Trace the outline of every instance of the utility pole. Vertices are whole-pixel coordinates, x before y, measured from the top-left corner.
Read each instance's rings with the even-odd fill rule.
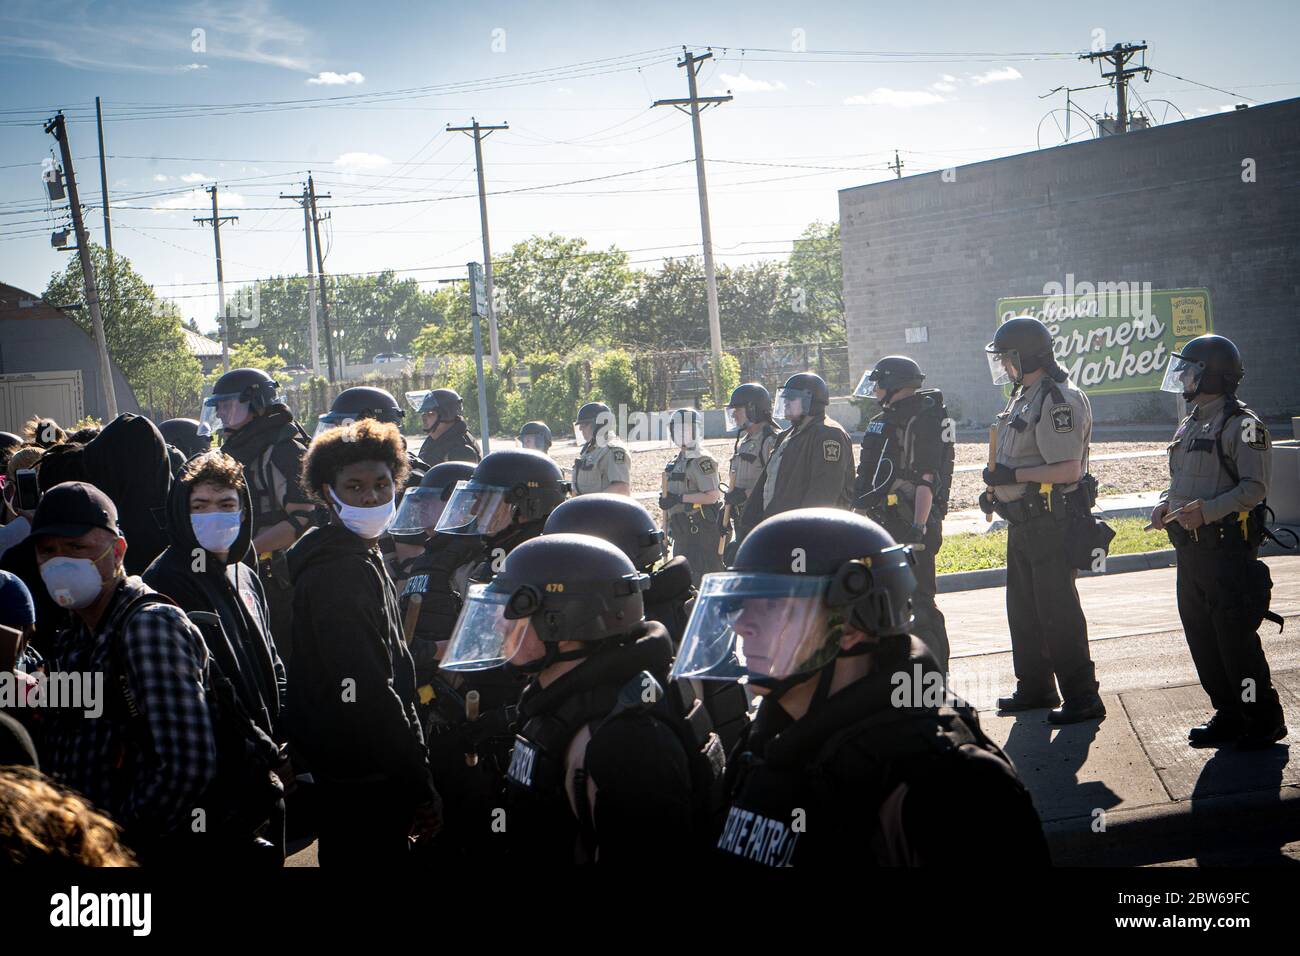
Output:
[[[895,150],[895,158],[893,164],[887,164],[887,167],[895,172],[896,178],[901,179],[901,172],[904,165],[901,160],[897,150]]]
[[[218,187],[215,183],[206,189],[212,199],[212,217],[193,217],[196,223],[212,225],[215,245],[218,301],[218,320],[221,330],[223,371],[230,371],[229,348],[229,333],[224,291],[223,264],[220,237],[220,227],[223,223],[238,221],[238,216],[220,216],[218,208]]]
[[[1128,61],[1136,54],[1147,50],[1147,44],[1134,45],[1117,43],[1111,50],[1080,54],[1078,58],[1092,61],[1105,60],[1115,68],[1111,73],[1102,72],[1101,76],[1112,80],[1116,88],[1117,101],[1116,116],[1116,132],[1125,134],[1128,130],[1127,86],[1129,79],[1141,73],[1146,81],[1150,81],[1151,69],[1144,66],[1126,68]]]
[[[713,255],[700,115],[708,106],[717,105],[734,99],[731,95],[706,97],[698,96],[697,75],[703,63],[714,55],[710,51],[698,56],[683,49],[683,59],[676,65],[687,70],[689,98],[657,100],[651,106],[668,105],[690,115],[692,120],[700,213],[712,360],[712,389],[715,401],[721,402],[720,370],[722,350],[716,276]]]
[[[323,262],[323,252],[320,241],[319,226],[321,219],[317,212],[316,199],[321,198],[331,198],[331,194],[317,195],[314,190],[314,182],[310,171],[307,190],[311,208],[311,216],[316,255],[322,323],[325,331],[327,359],[329,370],[328,378],[331,383],[335,381],[334,363],[334,349],[328,311],[328,303]],[[344,355],[340,341],[339,377],[344,377]]]
[[[84,224],[63,111],[58,111],[55,117],[45,124],[44,131],[55,136],[60,146],[64,175],[66,179],[70,209],[77,238],[77,248],[83,275],[83,282],[88,310],[90,314],[99,358],[99,371],[105,411],[110,418],[116,418],[118,413],[110,360],[105,335],[93,263],[90,255],[89,240]]]
[[[483,126],[472,116],[471,126],[453,127],[448,124],[446,128],[448,132],[464,132],[472,135],[474,140],[479,199],[484,267],[485,288],[487,299],[487,315],[489,328],[490,362],[493,371],[497,370],[499,358],[499,342],[497,321],[495,309],[494,282],[489,236],[485,186],[485,177],[482,154],[482,140],[493,131],[509,129],[508,123],[491,126]]]
[[[116,275],[111,230],[110,206],[106,172],[106,162],[102,116],[101,99],[96,96],[96,110],[101,180],[101,192],[103,220],[108,267],[109,302],[111,309],[116,310],[119,306],[116,296]]]
[[[319,376],[320,369],[317,320],[316,286],[314,277],[315,261],[312,245],[312,232],[309,195],[305,184],[301,196],[290,194],[280,194],[280,198],[292,200],[300,203],[303,209],[305,243],[306,247],[308,314],[309,312],[309,347],[311,355],[311,368],[314,376]],[[330,380],[333,381],[331,364]]]

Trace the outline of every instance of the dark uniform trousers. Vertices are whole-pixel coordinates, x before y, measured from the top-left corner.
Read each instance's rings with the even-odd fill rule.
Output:
[[[1089,655],[1086,623],[1075,582],[1077,574],[1066,558],[1066,535],[1069,524],[1066,509],[1060,509],[1060,515],[1045,512],[1020,523],[1010,523],[1007,550],[1007,611],[1017,685],[1029,695],[1044,696],[1054,693],[1053,676],[1066,700],[1088,697],[1097,691],[1094,667]]]
[[[949,665],[950,645],[946,629],[946,619],[936,604],[937,587],[936,558],[942,544],[942,521],[936,516],[930,516],[922,542],[924,550],[914,552],[914,564],[913,569],[916,580],[916,588],[913,599],[915,621],[913,631],[935,658],[941,670],[946,673]]]
[[[1177,604],[1188,644],[1199,678],[1217,712],[1265,728],[1281,723],[1283,712],[1258,635],[1259,615],[1252,616],[1246,605],[1251,588],[1245,577],[1259,550],[1244,543],[1225,542],[1219,548],[1192,544],[1177,548]]]

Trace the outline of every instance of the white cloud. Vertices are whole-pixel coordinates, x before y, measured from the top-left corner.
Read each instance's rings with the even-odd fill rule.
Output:
[[[364,82],[364,75],[355,71],[344,74],[330,71],[323,71],[316,76],[307,79],[307,83],[313,85],[358,85]]]
[[[955,84],[945,79],[936,82],[930,85],[930,89],[941,93],[954,92],[957,88]]]
[[[183,72],[195,71],[208,69],[208,66],[204,64],[192,63],[179,67],[179,69]]]
[[[1021,79],[1022,75],[1013,65],[1000,69],[995,69],[971,77],[971,81],[976,85],[986,85],[994,83]]]
[[[164,198],[154,203],[152,210],[159,212],[166,212],[176,210],[190,210],[196,208],[209,208],[211,201],[210,197],[203,189],[194,189],[185,193]],[[221,194],[221,202],[223,207],[241,207],[247,204],[246,198],[237,192],[223,190]]]
[[[348,169],[369,169],[383,167],[391,164],[391,160],[381,155],[363,152],[351,152],[342,154],[334,161],[334,165]]]
[[[844,105],[852,106],[856,105],[891,106],[898,108],[909,108],[946,102],[945,98],[936,93],[924,90],[896,90],[881,87],[866,95],[855,95],[844,100]]]
[[[770,92],[785,89],[785,84],[780,81],[773,82],[752,78],[742,72],[734,75],[723,73],[719,74],[721,81],[733,92],[749,93]]]
[[[162,182],[166,182],[169,178],[163,174],[154,174],[153,181],[161,183]]]
[[[179,177],[182,182],[191,183],[195,183],[205,181],[211,178],[200,172],[190,172]]]

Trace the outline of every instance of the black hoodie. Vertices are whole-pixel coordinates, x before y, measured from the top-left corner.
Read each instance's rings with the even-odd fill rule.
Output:
[[[311,529],[288,550],[287,557],[293,588],[293,679],[289,686],[290,740],[316,773],[326,779],[357,781],[372,779],[402,788],[416,806],[438,799],[427,762],[417,710],[414,665],[404,642],[396,593],[377,549],[341,525],[334,523]]]
[[[166,443],[154,423],[143,416],[124,413],[105,426],[98,436],[84,446],[83,459],[87,479],[111,498],[118,511],[120,529],[128,544],[124,565],[128,575],[140,575],[168,544],[165,522],[166,505],[172,481],[172,473]]]
[[[220,628],[196,620],[211,651],[214,665],[231,681],[247,712],[268,736],[277,741],[285,740],[280,721],[285,695],[285,669],[270,637],[268,610],[262,586],[255,572],[242,561],[250,546],[252,534],[251,509],[247,489],[240,491],[242,516],[240,531],[223,563],[214,553],[203,551],[192,531],[189,505],[191,482],[177,478],[167,500],[167,521],[170,544],[142,575],[149,586],[173,599],[185,612],[213,612],[220,618]],[[201,553],[204,571],[193,570]]]

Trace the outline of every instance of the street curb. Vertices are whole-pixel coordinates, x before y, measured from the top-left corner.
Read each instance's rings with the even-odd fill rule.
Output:
[[[1079,577],[1090,577],[1163,568],[1174,566],[1176,552],[1172,549],[1121,555],[1106,560],[1106,572],[1079,571]],[[1002,567],[944,574],[937,576],[938,593],[948,593],[976,589],[1005,586],[1007,569]]]
[[[1074,817],[1043,824],[1055,866],[1141,866],[1195,858],[1207,853],[1207,845],[1217,851],[1224,840],[1237,845],[1256,832],[1279,846],[1300,839],[1300,785],[1284,785],[1277,789],[1193,798],[1160,805],[1105,812],[1105,832],[1093,832],[1094,817]]]

